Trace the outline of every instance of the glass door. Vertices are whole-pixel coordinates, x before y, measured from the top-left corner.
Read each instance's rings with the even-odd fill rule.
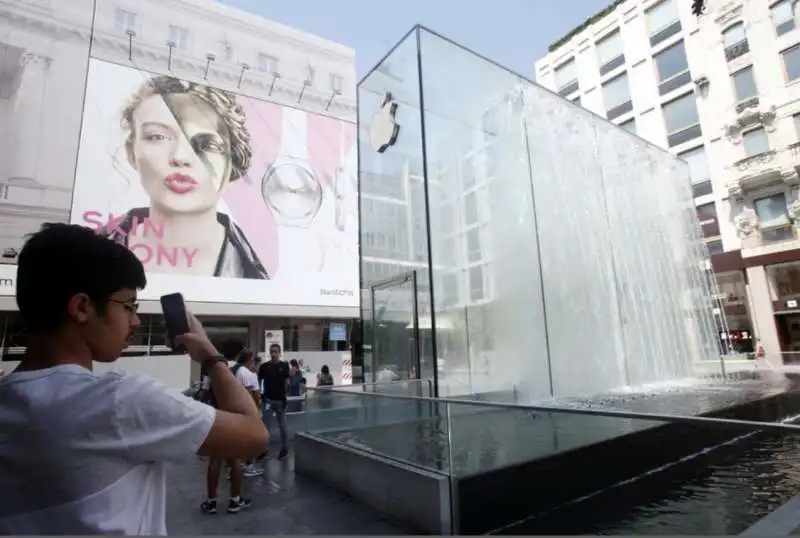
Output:
[[[415,270],[372,284],[370,288],[372,315],[372,382],[383,382],[413,379],[420,379],[420,336],[417,295],[417,278]]]

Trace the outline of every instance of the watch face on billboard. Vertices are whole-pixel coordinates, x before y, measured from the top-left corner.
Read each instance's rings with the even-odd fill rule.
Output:
[[[149,277],[144,299],[178,291],[189,301],[300,305],[358,306],[358,229],[356,175],[356,126],[352,123],[270,103],[206,85],[93,59],[90,65],[70,222],[86,225],[131,249],[143,263]]]

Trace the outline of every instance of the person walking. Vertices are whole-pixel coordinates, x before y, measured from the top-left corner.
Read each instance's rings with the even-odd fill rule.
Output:
[[[286,412],[287,408],[287,392],[290,373],[289,365],[281,359],[282,350],[280,344],[272,343],[269,348],[270,358],[261,365],[258,372],[258,377],[263,389],[262,404],[265,424],[269,424],[271,415],[275,416],[278,424],[281,446],[278,459],[283,461],[288,455],[288,438]],[[266,458],[268,454],[266,450],[259,459]]]

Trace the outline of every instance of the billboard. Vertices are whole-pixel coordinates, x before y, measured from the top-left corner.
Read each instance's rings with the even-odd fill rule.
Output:
[[[128,66],[92,59],[89,71],[70,222],[85,225],[127,246],[143,262],[148,274],[148,285],[141,298],[153,299],[162,294],[179,291],[190,301],[294,305],[359,306],[356,128],[354,124],[168,76],[149,73]]]

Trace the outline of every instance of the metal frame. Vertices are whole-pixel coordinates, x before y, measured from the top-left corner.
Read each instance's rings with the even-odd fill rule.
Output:
[[[418,303],[418,291],[416,269],[384,280],[369,284],[371,307],[372,337],[372,384],[377,383],[375,366],[377,357],[376,354],[377,348],[375,294],[376,290],[390,289],[404,285],[410,282],[412,287],[412,316],[413,362],[416,374],[414,379],[421,379],[421,344],[419,326]],[[434,378],[434,396],[438,395],[437,389],[436,378]]]

